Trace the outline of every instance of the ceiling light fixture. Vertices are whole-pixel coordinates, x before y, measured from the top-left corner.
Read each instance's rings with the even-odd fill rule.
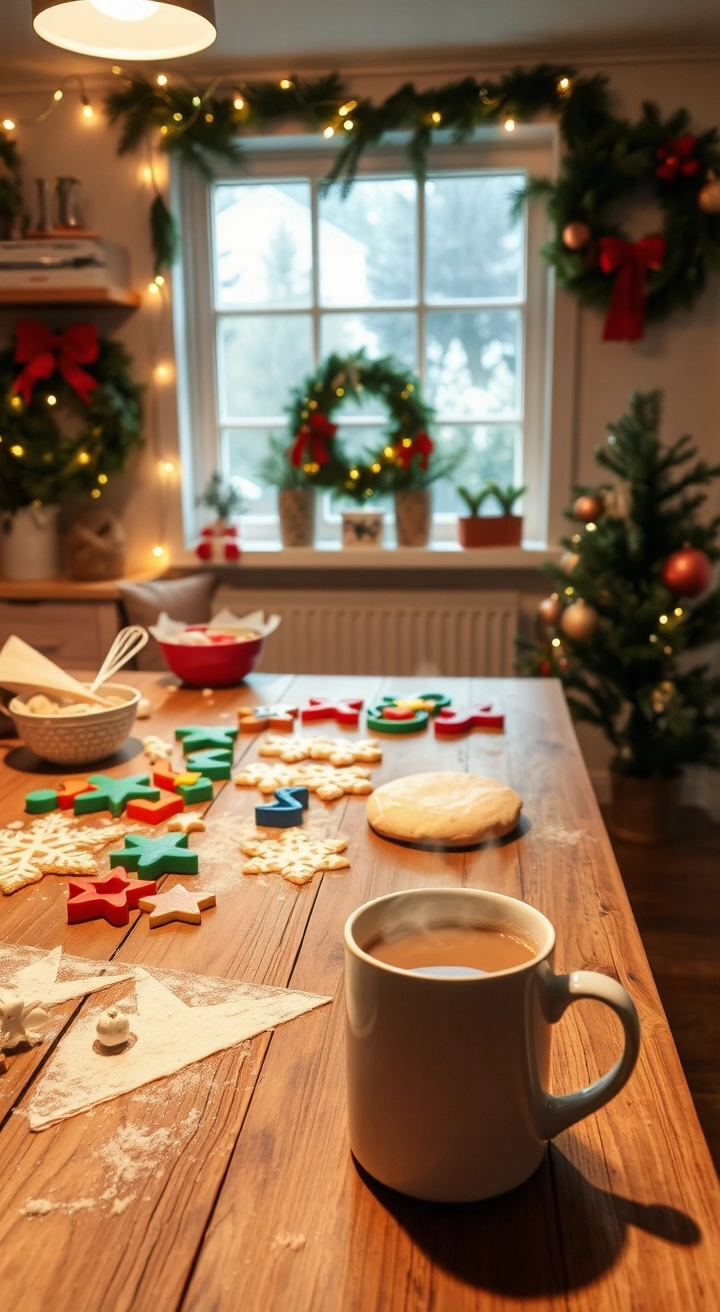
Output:
[[[77,53],[104,58],[135,60],[148,60],[178,58],[205,49],[215,41],[217,35],[213,0],[32,0],[33,28],[39,36],[50,43]]]

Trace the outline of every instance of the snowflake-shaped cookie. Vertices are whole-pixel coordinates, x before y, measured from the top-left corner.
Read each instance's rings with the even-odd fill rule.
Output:
[[[257,787],[264,795],[272,794],[279,788],[304,785],[324,801],[337,800],[345,794],[367,795],[373,791],[369,769],[355,765],[339,769],[325,763],[314,763],[306,765],[271,764],[263,762],[256,762],[249,765],[235,776],[235,785],[239,787]]]
[[[242,844],[243,853],[253,858],[242,867],[242,873],[246,875],[277,873],[290,882],[299,885],[309,882],[317,872],[349,868],[350,863],[346,856],[340,855],[347,848],[348,840],[342,837],[324,840],[313,839],[299,829],[284,833],[281,838],[249,840]]]
[[[44,874],[58,874],[95,875],[99,865],[92,854],[126,834],[127,825],[102,823],[85,827],[59,811],[55,811],[39,818],[26,827],[10,827],[0,830],[0,889],[6,896],[27,885],[41,881]]]
[[[277,757],[286,764],[296,764],[306,759],[326,761],[337,767],[346,767],[358,763],[373,763],[382,761],[382,750],[376,739],[351,741],[325,736],[291,737],[278,734],[268,734],[259,748],[259,755],[266,757]]]

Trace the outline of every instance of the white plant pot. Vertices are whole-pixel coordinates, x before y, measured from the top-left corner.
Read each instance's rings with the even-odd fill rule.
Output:
[[[59,554],[57,524],[58,506],[25,506],[12,515],[5,516],[0,529],[0,558],[2,565],[2,575],[7,579],[44,579],[57,577],[59,570]]]
[[[383,541],[383,531],[384,511],[364,511],[342,511],[342,548],[360,548],[365,549],[382,547]]]

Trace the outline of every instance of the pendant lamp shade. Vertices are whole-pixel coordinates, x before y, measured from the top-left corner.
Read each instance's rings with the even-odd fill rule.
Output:
[[[33,0],[32,6],[34,31],[51,44],[82,54],[104,58],[132,60],[163,60],[184,56],[205,49],[216,40],[214,0]]]

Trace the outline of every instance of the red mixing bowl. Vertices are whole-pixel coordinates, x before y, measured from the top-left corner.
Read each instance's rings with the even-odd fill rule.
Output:
[[[248,640],[238,640],[228,635],[210,631],[211,645],[197,645],[160,641],[159,647],[170,670],[190,686],[216,688],[227,687],[237,684],[254,669],[261,656],[264,644],[264,637]],[[188,632],[206,632],[206,625],[188,626]]]

